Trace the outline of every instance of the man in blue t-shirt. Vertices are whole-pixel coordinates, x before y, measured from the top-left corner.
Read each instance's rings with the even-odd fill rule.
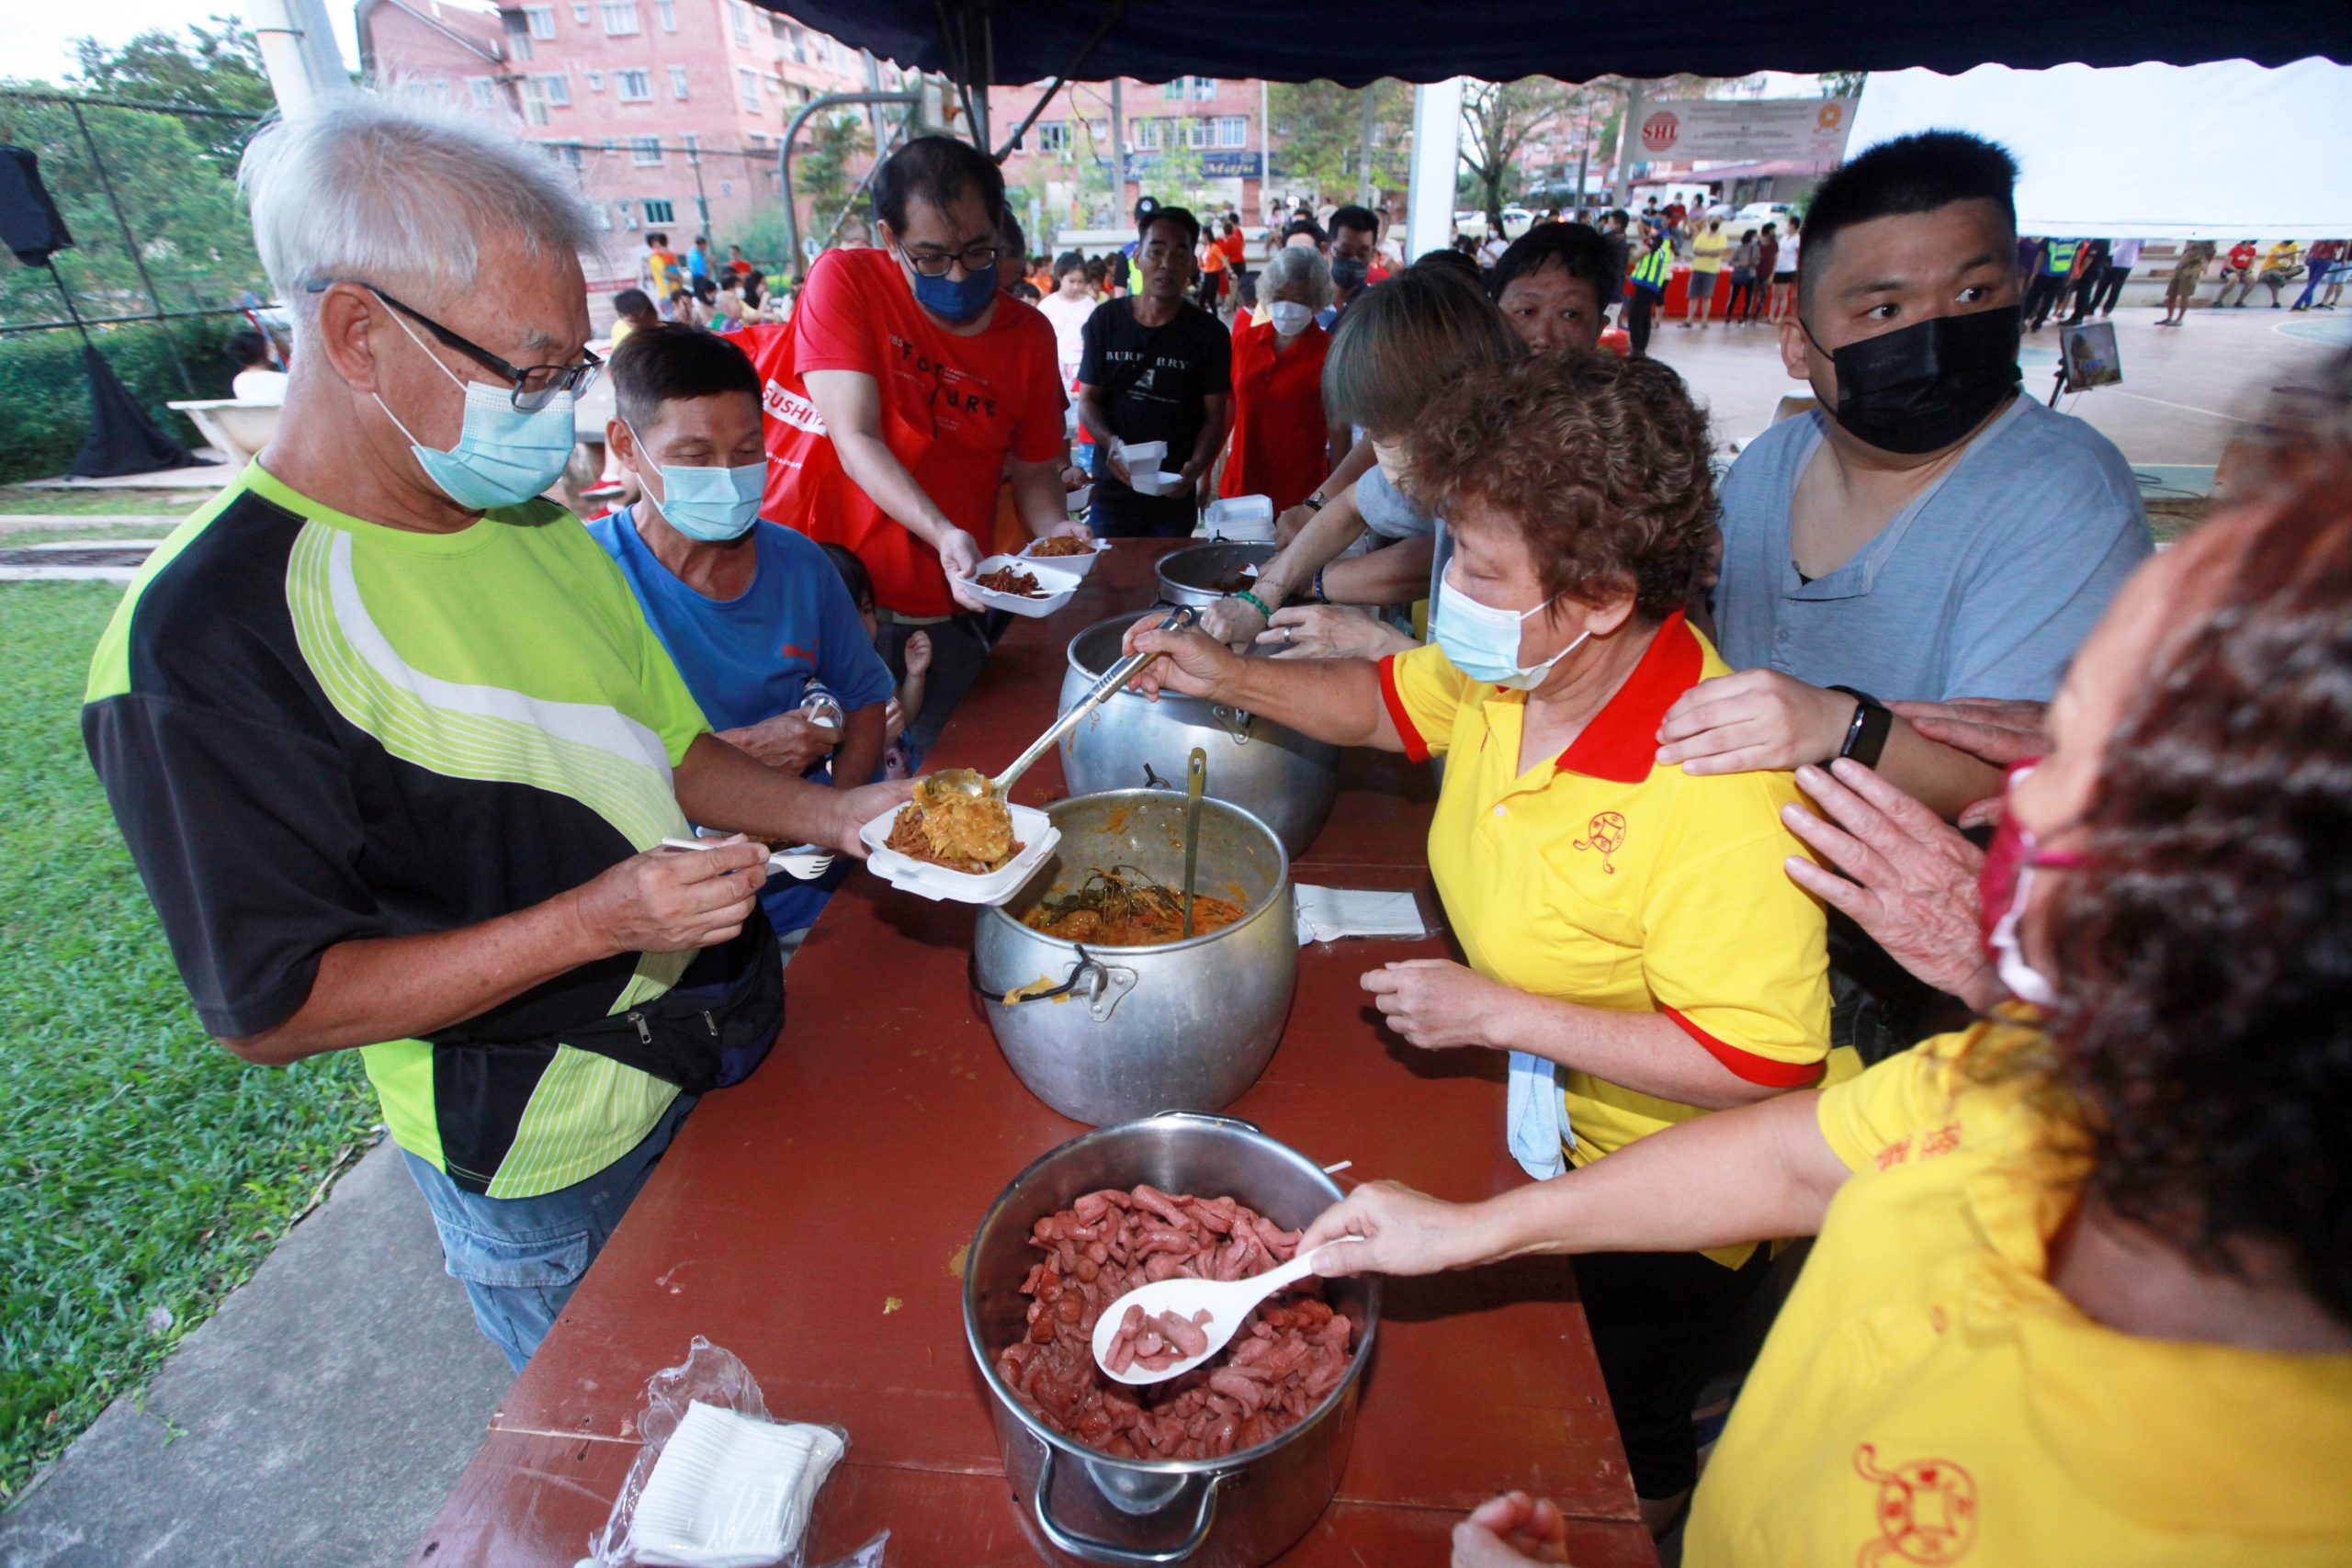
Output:
[[[765,479],[760,378],[744,353],[722,338],[673,323],[635,332],[612,355],[616,414],[607,426],[608,449],[642,487],[642,500],[586,526],[620,569],[654,631],[718,735],[775,767],[823,782],[862,784],[878,776],[892,677],[868,638],[856,606],[819,546],[799,534],[756,518]],[[789,956],[847,869],[844,862],[815,884],[777,874],[762,890],[762,902]]]

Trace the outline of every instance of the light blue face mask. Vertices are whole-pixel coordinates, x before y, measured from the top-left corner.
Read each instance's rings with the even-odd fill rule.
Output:
[[[377,393],[376,400],[410,443],[425,474],[459,507],[476,512],[521,503],[539,495],[561,477],[576,441],[571,392],[559,392],[541,409],[526,412],[514,407],[510,388],[462,380],[435,356],[395,312],[392,318],[442,373],[464,389],[465,409],[458,442],[446,450],[421,445]]]
[[[1518,661],[1524,622],[1546,609],[1549,602],[1524,612],[1510,612],[1482,604],[1452,583],[1450,576],[1438,598],[1433,625],[1433,637],[1449,662],[1474,681],[1516,690],[1530,690],[1541,682],[1557,663],[1590,636],[1588,631],[1539,665],[1528,666]]]
[[[768,472],[765,456],[755,463],[730,467],[658,466],[662,495],[652,498],[662,519],[683,535],[702,542],[724,543],[741,537],[757,519]],[[645,444],[626,423],[638,447],[642,468]]]

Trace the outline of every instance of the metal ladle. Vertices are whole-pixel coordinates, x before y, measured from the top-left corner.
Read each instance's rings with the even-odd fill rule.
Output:
[[[1205,779],[1205,750],[1194,746],[1189,756],[1182,894],[1182,913],[1181,940],[1189,940],[1193,934],[1193,914],[1201,808]]]
[[[1138,652],[1127,655],[1113,665],[1079,701],[1064,713],[1007,768],[992,779],[972,769],[943,769],[917,782],[917,796],[961,794],[976,798],[1004,798],[1012,783],[1093,709],[1128,682],[1157,654]],[[1188,606],[1178,608],[1161,621],[1157,630],[1169,631],[1189,628],[1198,621],[1198,610]]]

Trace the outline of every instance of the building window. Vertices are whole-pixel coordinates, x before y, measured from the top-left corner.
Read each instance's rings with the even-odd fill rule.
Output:
[[[1057,120],[1046,121],[1041,120],[1036,125],[1036,150],[1043,153],[1066,153],[1070,147],[1069,128],[1066,121]]]
[[[571,101],[568,74],[558,73],[533,78],[547,104],[553,107],[571,107]]]
[[[664,159],[657,136],[630,137],[631,162],[636,166],[659,166]]]
[[[690,165],[698,165],[699,139],[698,133],[690,131],[683,134],[682,141],[689,157]]]
[[[1193,76],[1191,80],[1191,96],[1194,100],[1204,101],[1212,100],[1216,96],[1218,89],[1218,79],[1210,77]]]
[[[674,0],[656,0],[657,17],[662,30],[666,33],[673,33],[677,30]]]
[[[646,198],[641,203],[645,220],[647,224],[664,226],[672,224],[675,221],[672,201],[665,199]]]
[[[590,25],[593,6],[588,4],[581,3],[572,5],[571,9],[577,25]]]
[[[1163,85],[1162,96],[1165,100],[1210,100],[1216,97],[1217,91],[1217,78],[1179,76]]]
[[[1207,149],[1215,144],[1215,128],[1212,120],[1202,118],[1187,118],[1183,122],[1185,146],[1194,149]]]
[[[746,112],[758,113],[762,108],[762,103],[759,73],[752,67],[738,67],[738,73],[741,107]]]
[[[529,34],[533,39],[552,39],[556,35],[554,12],[552,6],[535,6],[523,7]]]
[[[811,101],[816,95],[813,88],[806,85],[787,84],[789,95],[796,103],[804,105]]]
[[[689,91],[687,67],[673,65],[668,68],[673,98],[680,100],[687,99]]]
[[[1150,151],[1162,149],[1166,143],[1167,120],[1155,118],[1146,118],[1130,121],[1132,145],[1136,150]]]
[[[601,8],[604,30],[607,36],[625,36],[638,34],[640,29],[638,8],[635,0],[605,0]]]
[[[492,79],[485,77],[474,77],[467,79],[473,105],[480,108],[490,108],[494,107],[496,99],[495,85]]]
[[[649,102],[651,98],[650,73],[644,70],[624,69],[614,73],[620,102]]]
[[[1184,97],[1188,78],[1180,76],[1171,79],[1162,85],[1162,96],[1164,100],[1177,100]]]
[[[584,160],[582,151],[578,143],[566,143],[560,146],[564,162],[570,169],[578,172],[584,169]]]
[[[511,59],[521,61],[533,59],[533,46],[526,17],[519,11],[504,11],[501,15]]]
[[[751,42],[749,8],[743,0],[729,0],[733,35],[737,44],[748,46]]]
[[[602,92],[605,85],[604,73],[597,70],[587,70],[585,73],[586,85],[592,92]]]
[[[1245,116],[1227,116],[1216,118],[1217,132],[1216,146],[1223,148],[1242,148],[1247,145],[1248,132],[1248,121]]]
[[[548,123],[548,105],[540,80],[537,78],[523,78],[519,84],[519,96],[524,116],[527,123],[536,126],[543,126]]]

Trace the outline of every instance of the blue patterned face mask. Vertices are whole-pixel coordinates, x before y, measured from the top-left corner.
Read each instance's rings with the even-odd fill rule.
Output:
[[[442,373],[464,389],[465,409],[459,439],[453,448],[433,448],[421,445],[377,393],[375,399],[410,444],[426,476],[460,508],[477,512],[526,502],[541,494],[561,476],[576,442],[571,392],[560,392],[535,412],[515,409],[509,388],[463,380],[432,354],[396,312],[391,317]]]

